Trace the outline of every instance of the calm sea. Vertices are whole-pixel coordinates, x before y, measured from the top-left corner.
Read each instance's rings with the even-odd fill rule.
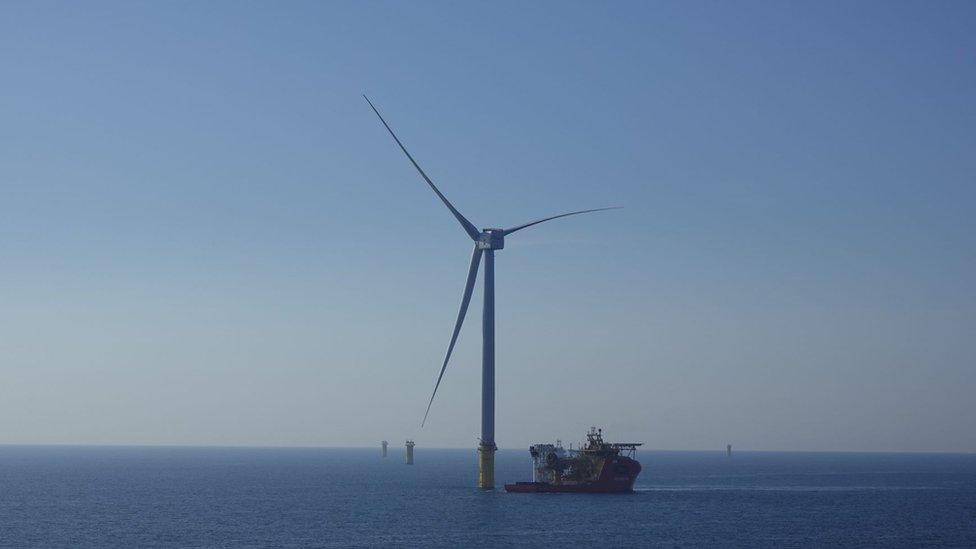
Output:
[[[403,465],[403,448],[391,448],[390,457],[382,460],[379,449],[306,449],[0,446],[0,545],[53,547],[376,546],[663,546],[936,546],[976,547],[976,455],[797,453],[738,453],[727,459],[723,453],[642,451],[638,456],[644,466],[635,495],[515,494],[475,490],[475,451],[417,449],[415,466]],[[497,477],[501,482],[530,479],[527,451],[504,450],[497,453]]]

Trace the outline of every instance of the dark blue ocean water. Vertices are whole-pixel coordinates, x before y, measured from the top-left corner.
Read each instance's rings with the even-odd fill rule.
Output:
[[[976,547],[976,455],[737,453],[730,459],[719,453],[641,451],[639,457],[645,467],[634,495],[516,494],[477,491],[475,451],[418,449],[414,467],[402,464],[402,449],[394,448],[385,461],[376,449],[306,449],[0,446],[0,543],[4,546],[185,546],[484,546],[518,545],[703,546],[904,546],[935,545]],[[528,480],[527,451],[499,451],[497,477],[501,481]]]

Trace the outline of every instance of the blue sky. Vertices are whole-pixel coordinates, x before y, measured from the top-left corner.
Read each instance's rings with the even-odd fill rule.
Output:
[[[480,423],[480,291],[424,430],[418,428],[454,321],[470,250],[469,240],[409,165],[360,96],[366,91],[442,191],[478,226],[507,226],[561,211],[615,205],[626,209],[555,221],[514,234],[497,258],[498,386],[497,441],[502,448],[578,436],[591,424],[603,425],[612,438],[643,439],[651,448],[827,450],[976,451],[976,255],[974,249],[976,190],[976,10],[971,3],[455,3],[69,3],[7,2],[0,12],[0,443],[366,445],[412,437],[425,446],[474,446]]]

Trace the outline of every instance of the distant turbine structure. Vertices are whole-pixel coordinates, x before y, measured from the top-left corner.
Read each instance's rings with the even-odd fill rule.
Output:
[[[494,341],[494,251],[504,249],[504,237],[522,229],[557,218],[586,213],[614,209],[619,207],[599,208],[576,211],[539,219],[506,229],[490,228],[479,230],[451,204],[417,163],[370,100],[363,94],[364,98],[403,152],[436,195],[455,217],[463,229],[475,243],[459,311],[447,351],[422,422],[423,427],[450,358],[464,320],[483,255],[485,263],[484,282],[482,376],[482,406],[481,437],[479,445],[479,488],[490,489],[494,488],[494,453],[496,449],[494,427],[494,372],[495,368]]]

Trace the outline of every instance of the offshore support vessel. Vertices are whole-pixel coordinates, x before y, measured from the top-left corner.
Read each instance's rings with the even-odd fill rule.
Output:
[[[633,492],[633,485],[642,468],[636,457],[636,449],[643,443],[606,443],[602,437],[602,429],[590,428],[585,445],[576,450],[563,448],[559,441],[554,444],[536,444],[529,448],[533,466],[533,480],[529,482],[519,482],[505,485],[506,491],[524,493],[557,492],[608,493]]]

